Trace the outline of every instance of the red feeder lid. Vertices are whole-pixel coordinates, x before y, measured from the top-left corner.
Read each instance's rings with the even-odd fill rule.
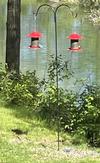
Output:
[[[38,38],[42,37],[42,34],[39,32],[32,32],[28,34],[27,33],[27,37],[34,38]]]
[[[82,37],[82,36],[76,33],[73,33],[69,36],[68,37],[69,39],[74,40],[81,39]]]

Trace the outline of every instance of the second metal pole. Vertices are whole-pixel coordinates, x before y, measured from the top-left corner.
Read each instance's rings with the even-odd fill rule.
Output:
[[[57,98],[56,104],[57,108],[57,114],[58,112],[57,116],[58,130],[58,141],[57,139],[58,143],[58,152],[59,150],[59,140],[60,134],[59,136],[60,132],[60,110],[58,102],[59,102],[59,92],[58,88],[59,90],[58,85],[58,53],[57,40],[57,24],[56,11],[57,11],[56,9],[54,13],[54,17],[55,31],[55,55],[56,69],[56,85],[57,89],[56,87],[57,91],[57,96],[56,94]]]

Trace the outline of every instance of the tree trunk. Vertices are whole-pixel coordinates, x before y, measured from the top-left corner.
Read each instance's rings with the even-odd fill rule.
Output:
[[[6,45],[6,61],[8,68],[9,71],[17,71],[15,72],[19,73],[20,61],[20,18],[21,0],[8,0],[7,9],[7,28]]]

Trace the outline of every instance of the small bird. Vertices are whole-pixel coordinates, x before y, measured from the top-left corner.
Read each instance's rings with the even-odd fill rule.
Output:
[[[29,132],[27,131],[23,131],[20,129],[11,129],[11,131],[18,135],[27,134]]]

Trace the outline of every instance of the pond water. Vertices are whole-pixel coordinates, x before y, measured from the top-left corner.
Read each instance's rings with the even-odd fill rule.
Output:
[[[85,83],[91,83],[89,84],[95,83],[100,84],[100,45],[99,47],[100,39],[100,29],[99,29],[95,27],[88,21],[87,17],[87,13],[83,13],[78,7],[71,9],[75,12],[77,12],[77,17],[73,18],[70,11],[65,7],[61,7],[58,12],[57,15],[57,23],[58,45],[58,55],[62,55],[63,56],[63,60],[69,61],[70,66],[74,73],[70,80],[64,80],[63,85],[66,89],[66,86],[72,88],[73,88],[76,81],[77,80],[84,80]],[[28,3],[29,2],[23,3],[23,1],[22,1],[21,24],[21,37],[20,60],[20,68],[21,72],[31,71],[36,70],[37,74],[40,78],[46,77],[47,73],[47,69],[49,60],[51,54],[55,56],[55,42],[54,23],[53,14],[51,10],[47,7],[42,9],[41,10],[38,15],[36,20],[33,14],[36,10],[36,7],[40,5],[32,2]],[[0,62],[3,63],[5,62],[5,56],[6,34],[6,0],[0,2]],[[83,36],[83,40],[81,40],[81,44],[82,50],[79,52],[75,52],[71,53],[68,49],[69,45],[69,41],[67,38],[72,32],[76,32],[82,35]],[[30,45],[30,39],[26,37],[27,34],[35,30],[37,30],[36,29],[41,32],[43,36],[40,40],[41,48],[37,50],[34,50],[27,47]]]

